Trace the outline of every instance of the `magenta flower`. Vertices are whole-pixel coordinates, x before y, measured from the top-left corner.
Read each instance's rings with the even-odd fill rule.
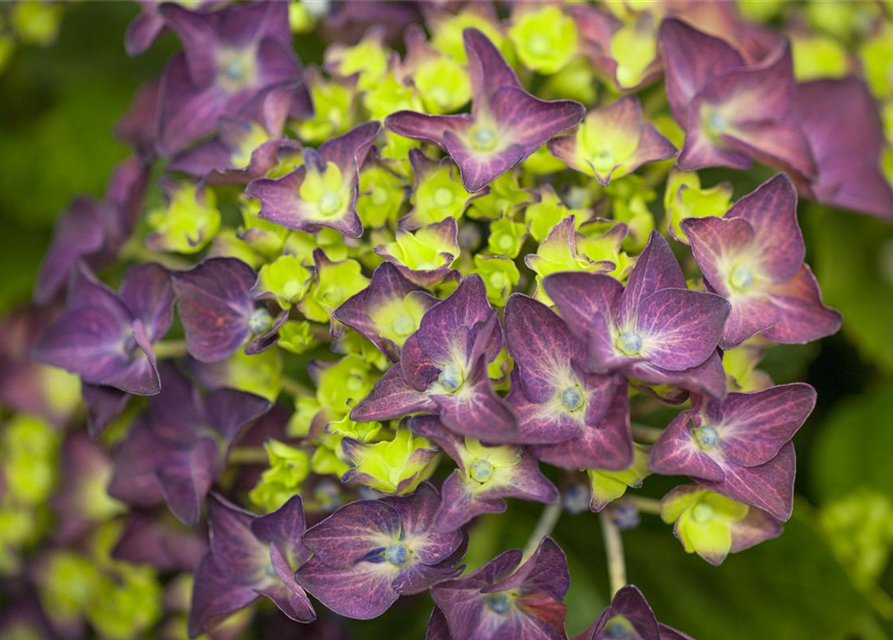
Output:
[[[723,400],[695,404],[693,409],[683,412],[672,422],[652,448],[650,463],[651,471],[666,475],[688,475],[711,490],[766,511],[782,522],[790,518],[793,505],[793,487],[796,465],[792,437],[803,424],[814,408],[816,395],[812,387],[801,382],[773,387],[756,393],[731,393]]]
[[[473,95],[472,114],[437,116],[408,111],[399,111],[385,118],[385,127],[399,135],[433,143],[445,150],[458,165],[465,188],[470,192],[477,192],[501,175],[520,163],[551,138],[579,123],[586,112],[583,106],[572,100],[542,101],[523,90],[517,77],[493,44],[478,29],[466,29],[463,35],[469,66]]]
[[[797,198],[794,186],[786,176],[779,174],[733,205],[723,217],[687,218],[680,224],[690,242],[694,256],[710,289],[730,301],[731,309],[720,344],[721,348],[732,348],[757,333],[770,340],[782,343],[807,343],[835,333],[840,328],[841,316],[837,311],[822,304],[817,282],[804,261],[805,246],[796,215]]]

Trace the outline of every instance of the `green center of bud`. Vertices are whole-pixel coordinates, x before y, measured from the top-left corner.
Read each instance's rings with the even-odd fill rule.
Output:
[[[494,612],[501,615],[506,614],[509,610],[511,605],[511,601],[507,594],[501,593],[491,594],[488,600],[488,607]]]
[[[449,91],[443,87],[434,87],[429,92],[430,97],[440,106],[444,108],[450,105],[451,99]]]
[[[402,337],[408,336],[414,331],[414,324],[411,318],[405,314],[401,314],[393,321],[392,327],[395,334]]]
[[[387,192],[384,188],[380,187],[375,187],[371,194],[371,200],[373,204],[377,206],[381,206],[388,202],[388,196]]]
[[[247,72],[247,66],[242,58],[233,58],[224,64],[223,71],[224,76],[229,80],[233,82],[240,82],[245,79]]]
[[[338,194],[329,192],[322,194],[319,203],[319,211],[325,216],[330,216],[338,212],[341,208],[341,199]]]
[[[346,385],[348,390],[352,392],[358,392],[365,387],[365,379],[360,375],[352,375],[348,377]]]
[[[692,509],[692,517],[696,523],[705,523],[711,521],[714,515],[714,510],[710,505],[703,503],[699,503]]]
[[[748,289],[754,282],[754,277],[752,272],[750,269],[743,267],[736,267],[732,272],[729,278],[729,282],[734,289],[741,291]]]
[[[514,245],[514,240],[511,236],[507,235],[503,235],[497,240],[497,244],[501,249],[506,250],[510,249]]]
[[[628,356],[633,356],[640,353],[642,346],[642,341],[641,337],[638,333],[625,331],[619,335],[615,343],[617,348],[624,354]]]
[[[438,380],[442,386],[452,393],[459,389],[464,381],[464,377],[461,371],[453,364],[447,364],[441,371],[438,377]]]
[[[254,310],[250,315],[248,323],[250,330],[255,334],[262,334],[272,328],[273,322],[272,316],[270,314],[266,309],[261,307]]]
[[[493,470],[493,465],[487,459],[477,459],[471,466],[469,472],[470,477],[477,482],[482,484],[488,480],[492,476]]]
[[[482,151],[489,151],[495,148],[497,140],[495,132],[489,128],[481,128],[474,132],[471,137],[472,146],[475,150]]]
[[[503,273],[499,272],[495,272],[489,275],[489,282],[493,288],[499,290],[503,288],[505,284],[505,277]]]
[[[607,150],[600,150],[593,157],[593,166],[597,169],[604,171],[613,168],[614,162],[613,154]]]
[[[452,204],[455,198],[453,193],[449,188],[441,187],[435,190],[434,197],[433,197],[435,204],[439,207],[446,207]]]
[[[344,301],[344,293],[340,286],[332,286],[326,293],[325,298],[326,302],[333,306],[337,305]]]
[[[583,397],[579,385],[574,385],[563,390],[560,395],[560,400],[563,407],[569,411],[575,411],[583,405]]]
[[[547,37],[540,33],[535,33],[527,39],[527,47],[529,52],[537,56],[541,56],[550,52],[550,44]]]
[[[404,544],[398,542],[388,546],[385,550],[385,558],[391,565],[400,566],[406,564],[409,556],[409,552]]]
[[[719,442],[719,435],[714,427],[708,425],[697,428],[693,431],[693,435],[700,448],[705,451],[708,451],[716,448]]]

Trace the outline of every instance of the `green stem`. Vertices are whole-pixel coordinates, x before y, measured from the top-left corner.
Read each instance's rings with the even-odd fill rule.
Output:
[[[560,501],[554,504],[547,505],[543,511],[535,528],[524,548],[522,562],[532,556],[540,544],[541,541],[552,532],[561,514],[563,507]]]
[[[232,450],[229,456],[229,462],[233,464],[264,464],[268,462],[268,456],[266,450],[262,447],[240,447]]]
[[[659,500],[638,496],[629,496],[640,512],[658,515],[661,515],[661,503]]]
[[[282,381],[282,387],[285,392],[295,397],[303,395],[307,395],[314,396],[316,391],[291,378],[283,376]]]
[[[619,528],[613,523],[608,509],[604,509],[599,513],[607,559],[611,594],[612,598],[619,590],[627,584],[626,569],[622,539]]]
[[[652,443],[657,441],[657,440],[663,432],[663,430],[658,428],[648,426],[635,423],[632,423],[631,428],[633,437],[637,440],[647,443]]]
[[[159,342],[153,345],[153,349],[156,359],[160,360],[181,357],[187,355],[187,348],[185,340],[169,340]]]
[[[159,264],[170,270],[186,270],[191,268],[193,264],[187,260],[174,255],[167,254],[151,250],[144,245],[138,237],[134,237],[126,244],[121,248],[120,257],[134,261],[141,262],[154,262]]]

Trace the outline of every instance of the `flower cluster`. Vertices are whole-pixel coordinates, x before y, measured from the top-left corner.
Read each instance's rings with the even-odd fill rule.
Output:
[[[756,368],[768,347],[817,341],[838,331],[842,316],[823,303],[796,216],[799,197],[893,218],[893,193],[880,168],[883,137],[872,96],[858,77],[804,81],[789,39],[742,17],[726,2],[567,4],[454,4],[346,2],[319,16],[311,4],[198,2],[192,8],[147,0],[125,36],[128,53],[142,53],[166,30],[183,44],[159,79],[142,88],[116,131],[135,151],[116,171],[102,200],[76,200],[61,219],[42,266],[31,311],[7,321],[0,393],[17,411],[0,452],[0,514],[26,512],[48,496],[50,479],[39,476],[58,447],[74,457],[73,483],[60,488],[83,533],[117,517],[102,549],[73,554],[53,546],[35,575],[51,625],[68,630],[89,622],[105,637],[120,637],[104,600],[107,582],[123,584],[120,623],[147,630],[163,615],[187,627],[189,636],[243,631],[262,595],[295,622],[324,624],[330,614],[365,620],[382,615],[399,599],[428,591],[434,601],[429,640],[566,639],[564,598],[573,579],[559,543],[539,527],[527,549],[506,551],[468,573],[461,564],[476,517],[506,511],[508,498],[544,503],[546,515],[573,512],[582,486],[609,539],[650,511],[669,523],[684,549],[718,566],[728,555],[780,535],[794,508],[795,436],[815,407],[815,391],[805,383],[776,384]],[[683,640],[689,637],[658,622],[638,588],[619,583],[612,602],[581,639]],[[165,613],[130,601],[157,601],[153,571],[193,572],[191,604]],[[696,172],[716,166],[743,172],[757,163],[772,177],[745,195]],[[627,493],[650,474],[689,477],[660,500]],[[317,66],[303,67],[292,43],[322,31],[332,39]],[[78,384],[93,441],[57,431],[76,410]],[[15,570],[22,539],[2,526],[0,571]],[[92,591],[78,595],[75,584],[88,573]],[[102,475],[88,495],[77,485]],[[652,203],[663,185],[664,211]]]

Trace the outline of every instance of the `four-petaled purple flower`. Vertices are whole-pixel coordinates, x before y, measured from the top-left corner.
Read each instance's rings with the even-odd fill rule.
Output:
[[[571,331],[588,345],[588,368],[597,372],[618,371],[627,377],[651,384],[669,384],[714,397],[723,397],[726,392],[726,381],[717,349],[730,308],[729,303],[716,294],[689,290],[682,272],[667,242],[654,231],[645,249],[637,260],[625,288],[615,279],[607,275],[575,272],[548,275],[543,282],[547,294],[554,302]]]
[[[740,53],[725,41],[702,32],[683,21],[671,18],[664,20],[659,31],[659,42],[664,62],[667,95],[673,116],[686,133],[686,139],[677,161],[678,166],[685,171],[717,166],[748,169],[753,160],[810,177],[815,177],[816,169],[811,149],[796,114],[795,99],[795,84],[790,44],[785,42],[758,64],[748,65]]]
[[[458,433],[492,442],[510,442],[517,434],[517,420],[505,402],[493,391],[486,365],[496,358],[503,345],[503,337],[496,310],[489,305],[483,280],[476,274],[465,278],[448,298],[431,307],[422,318],[418,331],[407,338],[402,348],[401,361],[388,370],[371,391],[351,412],[351,419],[358,421],[367,421],[393,419],[421,411],[437,412],[444,426]]]
[[[188,627],[190,638],[195,638],[212,628],[237,611],[251,604],[262,595],[272,600],[285,615],[298,622],[307,623],[314,621],[316,614],[305,592],[295,580],[294,572],[309,557],[309,550],[300,541],[306,527],[301,496],[294,496],[276,511],[264,516],[257,516],[234,505],[213,493],[209,500],[208,516],[210,548],[196,570]]]
[[[478,570],[463,577],[442,582],[431,589],[431,595],[446,620],[451,637],[464,640],[562,640],[566,638],[565,626],[566,606],[562,603],[571,583],[565,554],[551,538],[545,537],[533,555],[522,564],[522,551],[515,549],[504,552]]]
[[[627,468],[632,462],[633,450],[629,427],[627,386],[619,375],[591,373],[585,370],[586,344],[571,333],[565,322],[542,303],[521,294],[513,294],[506,303],[505,326],[507,347],[516,364],[512,374],[512,385],[507,401],[518,417],[519,427],[518,442],[530,444],[535,455],[546,462],[570,469],[591,468],[618,470]],[[582,363],[577,360],[577,355],[582,355]]]
[[[466,29],[463,34],[473,94],[472,114],[446,115],[430,115],[409,111],[399,111],[387,117],[384,123],[388,129],[402,136],[434,143],[446,151],[458,165],[465,188],[470,192],[476,192],[524,160],[554,136],[578,124],[585,114],[585,108],[573,100],[542,101],[523,90],[516,75],[490,40],[478,29]]]
[[[797,198],[794,186],[784,174],[779,174],[733,205],[723,217],[686,218],[681,223],[708,288],[729,300],[731,309],[720,344],[723,349],[732,348],[757,333],[770,340],[781,343],[806,343],[835,333],[840,328],[841,314],[822,304],[818,284],[804,260],[806,249],[796,216]]]
[[[214,130],[221,116],[236,115],[263,90],[274,85],[299,81],[301,76],[300,64],[292,49],[287,3],[268,1],[231,6],[216,11],[194,12],[173,3],[165,3],[158,10],[166,26],[177,34],[184,46],[184,52],[173,58],[164,73],[159,96],[160,113],[157,145],[160,155],[170,155],[183,149],[196,139]]]
[[[540,471],[536,458],[523,448],[515,445],[487,446],[475,439],[462,437],[444,428],[435,416],[423,415],[410,418],[409,423],[412,430],[435,443],[459,466],[444,482],[441,488],[442,499],[434,518],[434,526],[441,531],[457,530],[476,516],[485,513],[502,513],[507,507],[504,498],[517,498],[552,504],[559,500],[558,490]]]
[[[722,401],[697,402],[674,419],[652,448],[649,466],[653,472],[666,475],[688,475],[705,487],[733,499],[762,509],[781,521],[789,520],[793,506],[793,495],[796,464],[794,448],[791,439],[813,410],[816,398],[815,390],[808,384],[794,383],[774,387],[755,393],[731,393]]]
[[[229,449],[247,424],[269,411],[272,405],[268,400],[250,393],[228,389],[213,390],[203,396],[172,364],[162,369],[166,385],[161,393],[150,400],[148,411],[137,419],[115,454],[115,471],[108,489],[109,494],[131,505],[149,507],[166,502],[175,516],[187,525],[196,525],[200,520],[204,499],[214,482],[224,470]]]
[[[173,273],[173,285],[180,317],[186,336],[187,349],[190,355],[202,362],[217,362],[233,354],[247,342],[246,353],[255,355],[274,345],[279,339],[278,330],[288,317],[286,309],[273,314],[265,296],[257,296],[254,291],[258,277],[252,268],[237,258],[208,258],[190,270]],[[252,335],[257,336],[249,342]]]
[[[166,334],[173,321],[173,295],[169,272],[153,262],[130,267],[125,274],[118,294],[99,281],[84,263],[80,262],[75,265],[70,277],[67,308],[61,317],[48,328],[34,348],[33,356],[37,361],[66,369],[79,375],[87,384],[109,386],[131,394],[152,395],[159,393],[161,385],[152,345]]]
[[[689,636],[658,622],[653,611],[641,592],[635,585],[627,585],[619,590],[614,596],[611,603],[599,616],[595,623],[588,629],[578,636],[575,640],[692,640]]]
[[[318,151],[309,147],[303,151],[304,164],[284,177],[275,179],[262,178],[250,183],[246,192],[261,202],[260,217],[288,228],[315,234],[323,227],[329,227],[351,238],[359,238],[363,232],[363,226],[356,209],[359,187],[359,170],[381,128],[378,122],[372,121],[359,125],[346,133],[323,143]]]
[[[431,526],[439,501],[438,491],[428,483],[422,483],[411,496],[358,501],[340,508],[322,522],[307,530],[302,541],[314,555],[297,572],[296,581],[335,613],[357,619],[369,619],[382,615],[400,596],[424,592],[436,583],[459,574],[464,567],[455,565],[464,555],[467,542],[467,535],[462,531],[438,532]]]

